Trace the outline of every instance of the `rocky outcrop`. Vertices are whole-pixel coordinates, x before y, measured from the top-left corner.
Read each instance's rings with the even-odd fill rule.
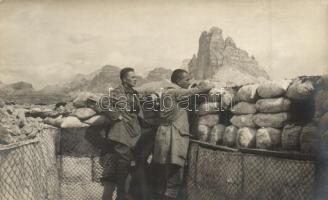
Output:
[[[194,55],[189,63],[189,70],[193,76],[197,79],[213,79],[219,81],[230,81],[234,82],[234,78],[239,83],[241,79],[245,79],[240,83],[249,82],[253,82],[257,79],[269,79],[268,74],[259,66],[257,62],[253,56],[249,56],[247,52],[243,50],[238,48],[235,43],[231,37],[223,38],[222,34],[222,30],[216,27],[212,27],[209,32],[203,31],[199,39],[199,49],[197,55],[198,56]],[[231,72],[234,72],[234,76],[227,75]],[[236,75],[240,73],[240,76]]]
[[[172,75],[172,70],[163,68],[156,68],[154,69],[149,72],[147,78],[146,76],[147,81],[158,81],[166,79],[170,79],[171,73]]]
[[[87,91],[98,92],[104,92],[102,93],[108,92],[108,88],[117,86],[120,82],[120,76],[119,78],[120,70],[122,70],[118,67],[109,65],[105,65],[107,66],[102,67],[101,71],[92,79],[88,85],[87,90]]]

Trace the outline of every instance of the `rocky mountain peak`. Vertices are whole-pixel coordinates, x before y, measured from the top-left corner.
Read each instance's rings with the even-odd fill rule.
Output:
[[[146,78],[149,81],[156,81],[166,79],[170,79],[171,73],[172,75],[172,70],[159,67],[160,68],[156,68],[150,71],[149,72]]]
[[[269,79],[268,75],[258,64],[255,58],[249,56],[247,51],[239,49],[231,37],[227,37],[224,39],[221,29],[217,27],[213,27],[208,31],[203,31],[199,39],[199,47],[198,51],[197,56],[194,55],[188,65],[189,72],[193,75],[195,79],[212,79],[222,81],[233,81],[235,80],[224,80],[225,75],[219,72],[226,72],[224,73],[234,72],[234,74],[240,73],[240,76],[235,76],[236,78],[235,82],[241,83],[239,82],[241,81],[236,79],[247,79],[246,82],[255,80],[258,78],[265,79]],[[230,79],[231,79],[231,76],[226,76]]]
[[[227,37],[225,40],[225,48],[229,47],[236,48],[237,48],[236,44],[235,43],[231,37]]]
[[[210,29],[210,33],[215,33],[222,34],[222,29],[221,29],[217,27],[213,27]]]

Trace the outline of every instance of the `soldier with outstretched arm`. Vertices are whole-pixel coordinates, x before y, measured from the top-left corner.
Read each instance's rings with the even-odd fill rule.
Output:
[[[189,99],[187,98],[198,93],[205,93],[214,88],[204,83],[202,83],[193,88],[189,88],[191,79],[187,71],[180,69],[175,69],[171,77],[172,86],[165,89],[161,97],[160,108],[160,124],[156,132],[153,158],[155,164],[159,165],[159,170],[157,171],[160,181],[160,185],[158,193],[160,194],[158,198],[169,199],[176,199],[181,188],[183,177],[183,170],[186,164],[189,142],[189,126],[187,108],[183,105]]]

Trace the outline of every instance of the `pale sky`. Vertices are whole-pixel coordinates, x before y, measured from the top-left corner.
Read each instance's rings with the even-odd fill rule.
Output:
[[[299,75],[316,75],[328,72],[328,0],[293,0],[285,1],[253,0],[189,1],[185,0],[175,1],[112,1],[62,0],[24,1],[0,0],[0,82],[9,83],[21,80],[32,83],[35,88],[40,88],[48,84],[59,83],[76,73],[89,73],[107,64],[116,65],[122,67],[135,67],[139,74],[143,74],[156,67],[174,68],[181,65],[182,61],[197,53],[199,37],[202,31],[209,30],[213,25],[222,29],[224,37],[231,36],[239,48],[246,50],[250,55],[254,55],[258,62],[269,74],[273,79],[290,78]]]

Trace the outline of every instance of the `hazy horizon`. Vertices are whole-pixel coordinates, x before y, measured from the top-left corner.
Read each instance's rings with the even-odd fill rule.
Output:
[[[112,65],[120,67],[135,67],[138,73],[144,75],[153,68],[161,67],[171,69],[182,65],[183,59],[190,59],[198,50],[198,40],[201,32],[215,26],[222,28],[224,38],[228,36],[232,37],[237,46],[255,57],[258,62],[273,79],[294,77],[300,75],[316,75],[328,72],[328,44],[327,40],[328,30],[328,0],[277,1],[264,0],[204,1],[187,0],[179,1],[146,1],[130,2],[126,1],[48,0],[40,1],[34,0],[21,2],[13,0],[0,0],[0,80],[4,83],[10,83],[18,81],[25,81],[31,83],[38,89],[47,85],[61,82],[78,73],[87,74],[96,70],[105,65]]]

